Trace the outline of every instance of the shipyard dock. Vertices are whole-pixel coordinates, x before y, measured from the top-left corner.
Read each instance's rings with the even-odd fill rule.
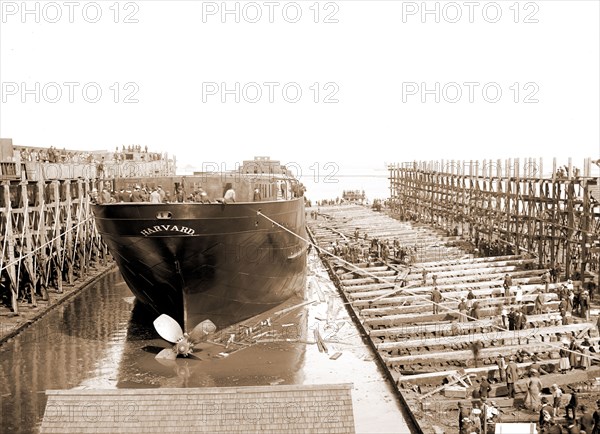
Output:
[[[129,389],[163,389],[156,395],[184,397],[201,389],[224,396],[241,387],[248,393],[263,393],[261,387],[280,388],[282,396],[317,393],[327,405],[340,398],[339,432],[458,433],[458,403],[468,410],[492,405],[499,412],[490,420],[481,421],[488,433],[502,423],[534,423],[538,421],[540,401],[530,399],[531,378],[539,378],[541,396],[553,401],[550,386],[557,384],[564,392],[562,408],[574,393],[593,411],[600,388],[598,271],[600,262],[600,192],[590,159],[579,170],[570,162],[566,165],[550,164],[544,172],[542,160],[409,162],[390,166],[390,198],[377,202],[377,207],[354,204],[306,207],[311,246],[306,294],[263,315],[215,334],[196,360],[179,360],[174,364],[159,364],[153,356],[165,346],[121,279],[95,227],[89,208],[96,192],[108,184],[113,189],[142,184],[149,178],[172,184],[185,182],[171,172],[173,162],[156,160],[132,162],[115,159],[98,171],[97,163],[85,165],[65,161],[68,170],[35,163],[3,164],[1,207],[3,305],[0,309],[1,368],[0,421],[9,432],[53,432],[67,415],[48,412],[47,403],[55,410],[71,398],[87,404],[98,390],[110,390],[101,400],[121,389],[122,417],[135,408],[137,416],[148,414],[149,408],[131,407],[129,396],[148,396]],[[518,378],[508,388],[499,358],[514,359]],[[314,423],[323,415],[308,408],[306,418]],[[569,371],[560,372],[563,352],[570,361]],[[120,421],[106,407],[106,424]],[[567,426],[562,409],[555,422]],[[487,401],[478,393],[485,385]],[[162,422],[175,416],[164,413]]]
[[[579,403],[594,411],[600,387],[598,265],[598,226],[599,214],[597,178],[590,176],[590,160],[584,162],[584,171],[575,171],[571,163],[558,171],[555,162],[551,177],[541,176],[541,161],[509,162],[424,162],[390,166],[391,197],[379,212],[359,205],[321,206],[307,222],[325,263],[358,327],[362,330],[399,397],[423,432],[458,432],[458,403],[468,410],[493,407],[498,414],[486,421],[482,431],[493,432],[497,423],[537,423],[541,406],[540,396],[530,397],[533,387],[552,403],[552,384],[563,389],[563,408],[573,392],[579,395]],[[499,359],[515,365],[517,377],[509,390]],[[570,361],[570,370],[561,372],[558,365],[563,352]],[[569,425],[562,409],[553,420],[560,425]]]

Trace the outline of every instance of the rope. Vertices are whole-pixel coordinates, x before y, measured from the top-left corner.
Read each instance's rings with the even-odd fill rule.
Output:
[[[321,252],[330,256],[361,272],[362,274],[366,274],[376,279],[379,279],[379,277],[337,256],[313,243],[309,240],[303,238],[299,235],[285,227],[261,212],[262,211],[257,211],[257,215],[263,217],[284,230]],[[431,301],[429,297],[409,291],[405,291],[411,295],[423,299],[444,309],[450,312],[465,316],[469,319],[476,320],[478,319],[436,302]],[[557,350],[561,350],[562,349],[574,354],[588,357],[593,360],[600,360],[600,357],[594,357],[590,354],[586,354],[560,346],[560,347],[551,343],[542,341],[540,336],[532,336],[542,344]],[[511,331],[497,325],[492,324],[491,326],[501,331]]]

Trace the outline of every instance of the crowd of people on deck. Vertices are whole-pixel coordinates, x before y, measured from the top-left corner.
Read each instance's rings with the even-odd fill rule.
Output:
[[[48,148],[22,148],[18,151],[22,162],[28,162],[65,163],[79,163],[83,164],[96,163],[100,163],[109,152],[66,151],[66,148],[61,149],[51,146]],[[148,145],[142,149],[141,145],[131,145],[127,146],[123,145],[122,148],[116,147],[112,157],[116,161],[125,161],[127,158],[126,154],[134,152],[140,154],[141,161],[157,161],[168,158],[166,154],[154,152],[148,152]]]
[[[91,198],[94,203],[104,204],[109,203],[143,202],[156,203],[187,202],[206,203],[211,203],[212,201],[202,187],[197,187],[190,193],[186,193],[182,187],[178,187],[172,195],[170,191],[163,189],[162,184],[154,187],[135,185],[133,189],[129,188],[121,188],[118,190],[110,190],[104,187],[100,193],[96,189],[92,189]],[[221,201],[230,202],[235,202],[235,192],[229,183],[225,191]]]

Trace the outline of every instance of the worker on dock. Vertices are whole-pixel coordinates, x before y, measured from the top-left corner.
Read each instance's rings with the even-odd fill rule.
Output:
[[[510,356],[508,364],[506,370],[506,380],[508,392],[508,398],[515,398],[515,391],[514,384],[519,378],[518,372],[518,368],[515,362],[514,356]]]
[[[547,293],[549,292],[549,286],[551,277],[549,271],[547,270],[542,274],[541,279],[542,284],[544,284],[544,292]]]
[[[512,278],[508,275],[510,274],[505,274],[504,280],[503,282],[503,286],[505,290],[505,292],[504,296],[508,298],[509,296],[510,298],[510,289],[512,286]]]
[[[441,303],[442,299],[442,295],[437,286],[433,288],[431,295],[432,304],[433,309],[433,313],[434,315],[439,313],[439,304]]]
[[[468,321],[467,320],[467,304],[465,300],[465,298],[462,298],[458,306],[459,312],[460,312],[459,317],[459,322],[463,323]]]
[[[576,420],[576,413],[578,405],[578,398],[577,393],[578,392],[574,391],[571,393],[571,397],[569,402],[565,408],[566,413],[566,417],[567,419],[572,418],[570,419]]]
[[[505,357],[501,354],[499,354],[497,358],[496,363],[498,367],[499,378],[498,382],[505,382],[506,378],[506,374],[507,364]]]

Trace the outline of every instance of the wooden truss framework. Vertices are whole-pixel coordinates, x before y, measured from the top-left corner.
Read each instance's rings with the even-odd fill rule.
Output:
[[[600,201],[597,178],[591,176],[591,159],[585,159],[583,174],[577,174],[570,160],[567,170],[559,177],[555,158],[550,176],[543,176],[543,160],[526,159],[523,164],[517,159],[503,161],[440,161],[403,163],[390,166],[390,203],[395,212],[406,218],[411,218],[440,226],[450,231],[459,226],[473,238],[485,239],[513,246],[515,253],[528,252],[537,258],[540,266],[549,263],[562,263],[568,276],[578,270],[596,270],[598,265],[600,246]]]
[[[105,262],[107,251],[93,221],[90,205],[90,191],[93,186],[93,180],[79,180],[27,181],[3,181],[1,185],[2,191],[0,199],[0,240],[1,250],[0,261],[4,290],[9,288],[12,308],[15,313],[19,313],[18,298],[26,294],[31,298],[32,306],[36,305],[36,291],[43,299],[47,299],[47,290],[52,276],[56,292],[62,292],[63,279],[68,284],[73,284],[76,273],[80,278],[84,276],[93,258]]]

